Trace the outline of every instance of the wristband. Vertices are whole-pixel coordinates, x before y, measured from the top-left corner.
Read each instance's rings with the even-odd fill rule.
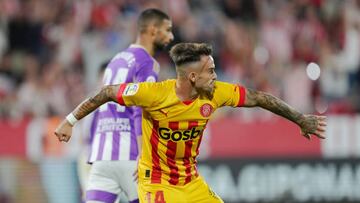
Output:
[[[66,116],[66,119],[73,127],[75,124],[78,120],[73,114],[74,113],[70,113],[70,114]]]

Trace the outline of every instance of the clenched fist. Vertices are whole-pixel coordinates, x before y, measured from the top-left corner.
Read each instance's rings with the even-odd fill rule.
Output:
[[[73,127],[65,118],[61,123],[56,129],[54,133],[58,138],[58,139],[60,142],[65,141],[63,142],[68,142],[71,137],[72,133],[72,127]]]

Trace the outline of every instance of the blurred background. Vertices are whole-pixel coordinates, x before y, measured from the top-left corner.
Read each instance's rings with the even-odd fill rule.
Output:
[[[327,140],[312,138],[311,142],[300,136],[299,129],[294,124],[260,109],[235,109],[229,108],[218,111],[207,129],[200,153],[199,169],[214,190],[227,202],[342,202],[360,202],[360,0],[350,0],[175,0],[0,0],[0,203],[34,202],[39,203],[74,203],[81,202],[81,182],[77,163],[85,165],[85,160],[78,161],[82,154],[86,154],[86,135],[79,126],[69,144],[59,143],[53,134],[54,128],[71,110],[87,96],[96,90],[98,68],[103,61],[108,60],[135,40],[137,15],[145,8],[155,7],[165,10],[172,18],[175,42],[207,42],[213,45],[219,80],[242,84],[247,87],[268,92],[281,98],[304,113],[324,114],[328,116]],[[175,77],[174,66],[165,51],[155,56],[161,65],[160,80]]]

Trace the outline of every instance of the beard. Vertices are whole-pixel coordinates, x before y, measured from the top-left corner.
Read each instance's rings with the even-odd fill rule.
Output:
[[[204,95],[210,100],[212,100],[214,95],[214,89],[206,91],[205,90]]]
[[[167,46],[168,45],[160,42],[154,42],[154,50],[155,52],[160,51],[166,50],[165,49]]]
[[[200,95],[200,97],[205,97],[211,100],[213,98],[215,87],[207,87],[205,88],[195,88],[196,90]]]

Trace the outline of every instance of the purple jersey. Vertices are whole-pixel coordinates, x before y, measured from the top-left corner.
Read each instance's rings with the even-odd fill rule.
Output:
[[[128,107],[122,106],[114,102],[109,102],[102,105],[97,111],[97,120],[92,123],[90,138],[91,140],[91,150],[89,160],[90,163],[99,160],[136,160],[138,155],[137,136],[141,134],[141,108],[137,107]],[[105,71],[103,81],[104,85],[108,85],[133,82],[143,82],[145,81],[154,82],[158,80],[159,65],[155,60],[143,47],[136,45],[131,45],[130,47],[116,55],[108,65]]]

